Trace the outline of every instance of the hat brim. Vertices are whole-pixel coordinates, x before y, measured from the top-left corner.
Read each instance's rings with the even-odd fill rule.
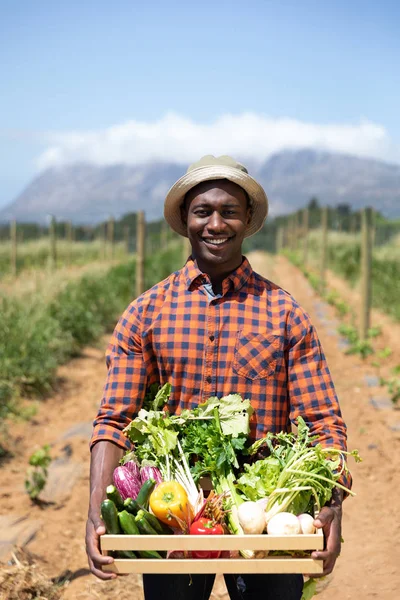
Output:
[[[172,229],[182,236],[187,237],[187,226],[182,222],[181,207],[185,196],[188,191],[200,183],[204,181],[223,179],[227,179],[243,188],[249,196],[252,209],[252,215],[251,220],[245,231],[245,238],[253,235],[261,229],[268,213],[268,200],[265,192],[261,185],[253,178],[246,173],[236,168],[223,165],[211,165],[194,169],[181,177],[171,188],[166,197],[164,205],[164,217]]]

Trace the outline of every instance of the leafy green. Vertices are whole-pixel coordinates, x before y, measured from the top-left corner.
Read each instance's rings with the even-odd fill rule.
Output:
[[[318,510],[330,500],[334,487],[338,487],[351,494],[353,493],[338,482],[342,473],[347,471],[345,455],[351,454],[356,460],[360,460],[357,450],[349,453],[333,448],[324,448],[317,442],[317,436],[311,436],[308,427],[303,418],[299,417],[297,422],[298,432],[297,436],[291,433],[269,434],[264,438],[254,443],[248,450],[249,455],[255,454],[262,445],[266,444],[270,453],[269,457],[257,462],[252,466],[245,465],[245,479],[239,478],[237,487],[246,494],[250,492],[253,496],[264,486],[268,500],[266,508],[267,514],[266,518],[267,522],[277,513],[286,511],[298,514],[305,511],[311,506],[315,504]],[[268,473],[271,463],[271,459],[275,459],[276,470]],[[260,480],[259,474],[265,470],[266,478]],[[278,463],[280,470],[278,474]]]
[[[249,424],[250,417],[253,412],[249,399],[244,399],[238,394],[230,394],[220,399],[216,397],[210,397],[205,403],[199,404],[197,409],[193,412],[201,418],[213,418],[215,415],[214,410],[217,409],[219,420],[223,435],[227,436],[229,435],[235,438],[242,434],[248,435],[250,425]]]
[[[192,410],[185,410],[179,415],[170,415],[165,406],[167,402],[171,387],[166,384],[138,415],[124,430],[128,437],[136,446],[136,454],[141,463],[153,464],[159,467],[164,478],[169,479],[173,477],[179,481],[186,481],[194,479],[190,486],[194,497],[193,483],[206,473],[211,477],[214,489],[218,494],[225,494],[229,499],[228,525],[232,533],[243,533],[237,517],[237,508],[243,501],[235,487],[235,469],[240,468],[236,455],[244,449],[250,429],[249,421],[252,410],[249,400],[243,400],[239,394],[231,394],[220,399],[212,397]],[[191,460],[192,464],[190,471],[188,465]],[[151,406],[155,410],[146,410]]]
[[[245,495],[247,499],[254,501],[264,498],[270,495],[277,486],[278,479],[282,469],[281,461],[275,457],[271,456],[265,459],[257,461],[251,465],[247,464],[244,465],[244,472],[237,481],[237,487]]]
[[[316,587],[317,583],[315,579],[314,578],[310,578],[304,583],[302,597],[301,595],[301,600],[311,600],[311,599],[316,593]]]
[[[52,460],[50,453],[50,446],[47,444],[37,450],[30,456],[29,461],[30,468],[28,469],[25,480],[25,488],[32,501],[37,501],[39,495],[46,485],[48,474],[48,468]]]

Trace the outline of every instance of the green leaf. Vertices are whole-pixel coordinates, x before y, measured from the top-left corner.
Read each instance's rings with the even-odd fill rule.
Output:
[[[316,593],[316,587],[317,583],[315,579],[314,578],[310,578],[304,583],[302,597],[301,595],[301,600],[311,600],[311,599]]]

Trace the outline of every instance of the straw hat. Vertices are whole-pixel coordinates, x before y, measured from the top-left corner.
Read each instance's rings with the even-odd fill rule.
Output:
[[[211,154],[203,157],[197,162],[190,165],[185,175],[180,178],[171,188],[166,197],[164,205],[164,216],[171,228],[181,235],[187,237],[187,229],[181,218],[181,206],[188,191],[203,181],[226,179],[242,187],[248,194],[252,210],[252,217],[245,233],[245,238],[253,235],[262,227],[268,212],[268,200],[265,192],[261,185],[249,175],[246,168],[229,156],[216,157]]]

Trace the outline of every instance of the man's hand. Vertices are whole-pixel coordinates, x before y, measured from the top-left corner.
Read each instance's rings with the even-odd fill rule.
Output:
[[[106,487],[111,483],[114,469],[118,466],[119,462],[123,455],[124,451],[113,443],[108,441],[99,441],[94,446],[91,452],[90,479],[90,498],[87,525],[86,526],[86,548],[90,570],[94,575],[103,580],[109,580],[117,577],[117,573],[107,572],[103,572],[100,568],[104,565],[110,564],[115,560],[111,557],[102,555],[100,549],[100,536],[106,533],[105,527],[100,517],[100,511],[101,503],[105,496]]]
[[[326,506],[321,509],[318,516],[314,521],[314,527],[323,529],[325,541],[325,549],[322,551],[314,551],[311,556],[315,559],[323,560],[323,573],[319,574],[313,574],[312,577],[322,577],[330,574],[333,570],[336,560],[340,553],[341,545],[341,521],[342,515],[341,510],[341,506]]]
[[[113,579],[117,577],[117,573],[102,572],[102,566],[105,565],[110,564],[115,560],[111,557],[102,555],[100,549],[100,535],[105,534],[106,530],[99,517],[93,517],[89,516],[86,525],[86,551],[87,553],[89,566],[92,573],[97,577],[104,580]]]

